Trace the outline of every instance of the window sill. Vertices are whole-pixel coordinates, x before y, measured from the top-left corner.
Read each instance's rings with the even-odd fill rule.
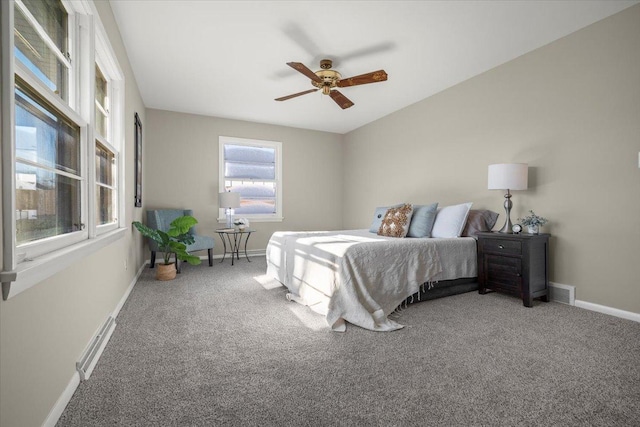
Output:
[[[79,260],[105,247],[126,235],[127,228],[119,228],[115,230],[101,235],[95,238],[85,240],[81,242],[33,259],[19,263],[14,271],[3,271],[0,275],[2,282],[2,295],[4,300],[11,298],[70,266]]]
[[[251,222],[281,222],[285,219],[282,217],[269,216],[261,217],[254,217],[247,215],[243,217],[246,218]],[[220,223],[225,223],[226,225],[226,217],[220,217],[217,219],[219,224]],[[241,213],[236,216],[241,217]]]

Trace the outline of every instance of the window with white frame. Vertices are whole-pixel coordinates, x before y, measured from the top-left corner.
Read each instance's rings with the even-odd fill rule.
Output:
[[[117,178],[117,151],[110,143],[109,95],[111,87],[109,80],[96,63],[95,70],[95,169],[95,190],[96,194],[95,201],[95,221],[99,231],[109,225],[115,225],[117,221],[118,193]]]
[[[61,114],[26,84],[16,78],[15,99],[16,178],[15,185],[16,232],[16,243],[20,245],[55,236],[72,233],[82,230],[81,191],[83,178],[81,171],[81,149],[80,126]]]
[[[259,221],[282,221],[282,175],[281,142],[248,139],[219,136],[219,175],[220,191],[230,191],[240,193],[240,207],[235,209],[235,215]],[[220,209],[219,220],[224,218],[224,210]]]
[[[53,260],[58,250],[72,248],[83,242],[107,242],[111,239],[96,239],[97,236],[122,227],[119,221],[122,210],[121,191],[124,178],[121,155],[124,102],[124,78],[92,2],[88,0],[70,2],[63,0],[3,0],[1,5],[3,18],[2,39],[10,42],[2,44],[3,52],[10,60],[2,64],[3,85],[14,90],[2,91],[3,105],[11,105],[10,112],[2,111],[3,141],[2,205],[5,218],[12,217],[11,228],[6,227],[3,244],[4,254],[11,254],[12,265],[8,265],[6,255],[3,264],[3,292],[7,277],[15,281],[17,264],[49,253]],[[33,273],[34,280],[44,277],[41,273]]]

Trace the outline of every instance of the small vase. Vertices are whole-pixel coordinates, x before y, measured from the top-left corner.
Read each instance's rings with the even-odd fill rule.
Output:
[[[529,225],[528,228],[528,233],[531,234],[539,234],[539,225]]]
[[[176,278],[176,267],[174,262],[170,264],[157,264],[157,270],[156,279],[161,281],[165,281],[172,280]]]

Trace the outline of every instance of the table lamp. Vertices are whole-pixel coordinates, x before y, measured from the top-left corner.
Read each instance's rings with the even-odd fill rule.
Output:
[[[240,193],[234,192],[223,192],[219,193],[219,207],[225,209],[226,217],[226,228],[233,228],[234,224],[233,223],[234,208],[240,207]]]
[[[512,224],[510,218],[510,213],[512,206],[510,190],[526,190],[528,187],[528,164],[522,163],[510,163],[508,164],[497,164],[489,165],[488,170],[488,189],[492,190],[496,189],[501,190],[506,190],[504,206],[506,213],[506,218],[504,226],[498,231],[502,233],[512,233]]]

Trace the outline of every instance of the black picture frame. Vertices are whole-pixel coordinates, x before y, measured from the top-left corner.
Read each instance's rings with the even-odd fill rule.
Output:
[[[134,118],[135,128],[135,207],[142,207],[142,124],[139,116],[136,111]]]

